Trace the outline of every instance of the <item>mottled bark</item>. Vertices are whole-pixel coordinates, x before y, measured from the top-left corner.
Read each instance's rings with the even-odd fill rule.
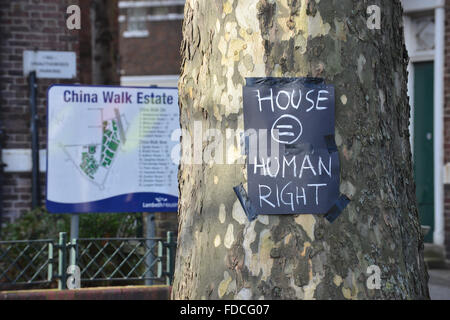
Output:
[[[245,180],[245,165],[182,164],[180,170],[179,241],[172,297],[178,299],[407,299],[428,298],[427,274],[423,259],[423,243],[415,200],[408,127],[410,113],[406,89],[407,74],[406,69],[407,55],[404,44],[400,1],[322,0],[256,0],[223,1],[187,0],[185,10],[182,74],[180,81],[181,127],[193,135],[195,121],[202,121],[203,129],[218,128],[224,135],[226,128],[243,129],[242,89],[246,77],[296,77],[309,76],[322,77],[336,88],[336,137],[341,163],[341,191],[351,198],[352,202],[335,223],[330,224],[321,216],[262,216],[252,223],[247,221],[232,188]],[[366,8],[374,4],[380,6],[382,14],[381,30],[368,30]],[[377,265],[381,270],[381,290],[367,288],[367,267]],[[225,151],[229,159],[241,154],[237,144]]]
[[[119,83],[118,63],[118,5],[117,0],[91,0],[91,7],[92,57],[92,84],[101,85],[110,85]]]

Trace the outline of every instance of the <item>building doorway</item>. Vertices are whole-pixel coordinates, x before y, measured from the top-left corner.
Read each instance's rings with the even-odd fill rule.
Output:
[[[420,218],[421,225],[432,227],[425,239],[425,243],[433,243],[434,223],[434,124],[434,62],[426,62],[414,63],[414,161],[414,172],[416,183],[416,194]]]

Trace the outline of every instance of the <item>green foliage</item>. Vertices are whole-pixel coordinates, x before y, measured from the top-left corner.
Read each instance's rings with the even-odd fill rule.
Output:
[[[58,239],[60,231],[70,233],[70,215],[57,215],[48,213],[45,209],[40,208],[28,212],[22,215],[16,222],[6,225],[2,230],[0,240],[7,241],[44,239]],[[80,216],[80,238],[128,237],[142,237],[142,214],[84,214]]]
[[[6,225],[2,230],[1,239],[5,241],[27,240],[46,239],[57,239],[59,232],[69,232],[70,228],[70,217],[63,215],[52,215],[48,213],[44,209],[38,208],[22,215],[16,222]]]
[[[131,237],[142,237],[142,214],[124,214],[89,214],[80,216],[80,238],[109,238],[118,237],[122,238]]]

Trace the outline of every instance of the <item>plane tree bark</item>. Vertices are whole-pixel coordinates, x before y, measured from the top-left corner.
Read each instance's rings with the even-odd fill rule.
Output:
[[[187,0],[185,8],[182,73],[179,81],[183,153],[179,176],[180,195],[178,248],[172,298],[180,299],[429,299],[426,268],[423,259],[423,242],[416,204],[408,126],[410,109],[407,94],[407,53],[404,45],[401,1],[319,0],[214,0]],[[292,216],[260,216],[255,222],[249,223],[232,189],[246,180],[246,171],[237,139],[231,139],[235,144],[224,148],[227,164],[191,162],[193,155],[186,149],[194,150],[194,135],[200,122],[203,131],[216,128],[226,140],[226,129],[243,129],[242,89],[246,77],[322,77],[336,88],[336,138],[341,164],[341,191],[353,200],[336,222],[330,224],[321,216],[304,215]],[[382,17],[381,29],[370,30],[367,26],[367,7],[374,4],[380,6]],[[368,266],[377,265],[381,272],[381,289],[371,289],[367,286]],[[205,138],[198,151],[205,156],[210,141]]]

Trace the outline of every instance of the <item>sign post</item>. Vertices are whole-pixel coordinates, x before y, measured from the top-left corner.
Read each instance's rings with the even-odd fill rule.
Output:
[[[154,238],[156,234],[155,229],[155,213],[146,213],[144,216],[145,220],[146,236],[145,234],[146,239],[152,239],[146,241],[145,245],[147,250],[146,254],[147,254],[145,262],[146,268],[147,269],[146,276],[145,285],[149,286],[153,285],[153,280],[147,278],[152,277],[151,267],[154,261],[153,254],[153,248],[155,244]]]
[[[28,78],[30,95],[31,127],[32,144],[32,208],[34,209],[40,206],[39,157],[39,144],[37,102],[37,78],[56,79],[72,79],[76,77],[76,56],[75,52],[41,51],[31,51],[27,50],[23,52],[23,73]],[[73,230],[72,239],[74,235],[78,235],[78,217],[72,217],[71,226],[71,230]]]
[[[175,212],[178,206],[178,165],[172,158],[172,152],[179,145],[179,122],[178,91],[174,88],[144,88],[101,86],[75,86],[55,85],[48,89],[48,146],[47,169],[47,209],[52,213],[71,213],[71,239],[78,238],[79,220],[79,213],[126,213],[141,212],[145,213],[146,239],[146,285],[153,285],[151,269],[154,262],[153,252],[155,232],[154,212]]]
[[[154,212],[175,212],[178,206],[178,182],[177,178],[178,166],[172,159],[172,151],[179,145],[179,135],[175,134],[179,127],[178,91],[174,88],[144,88],[97,86],[73,86],[55,85],[48,90],[48,142],[47,175],[47,209],[52,213],[72,213],[71,228],[71,238],[78,238],[79,213],[126,213],[141,212],[146,213],[146,239],[155,238]],[[148,268],[154,263],[152,251],[154,244],[152,240],[146,240],[146,264]],[[147,278],[152,277],[149,269],[146,273]],[[152,285],[152,280],[148,279],[145,284]]]
[[[71,217],[70,236],[70,241],[72,241],[74,239],[78,239],[79,237],[79,223],[80,215],[77,213],[73,213],[72,215],[71,213]]]
[[[28,76],[29,87],[30,97],[30,108],[31,120],[30,127],[31,131],[32,149],[32,208],[35,209],[40,206],[40,198],[39,167],[39,142],[38,125],[37,102],[36,100],[37,96],[37,83],[36,72],[32,71]]]

